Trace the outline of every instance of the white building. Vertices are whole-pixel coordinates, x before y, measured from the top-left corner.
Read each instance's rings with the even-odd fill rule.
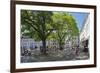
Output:
[[[22,36],[24,37],[21,37],[21,48],[26,49],[35,48],[35,41],[32,39],[26,36]]]
[[[42,41],[35,41],[34,39],[30,38],[27,36],[22,36],[21,39],[21,48],[24,49],[29,49],[27,50],[32,49],[36,49],[34,48],[40,49],[40,48],[42,45]],[[49,40],[47,41],[46,42],[46,46],[51,47],[52,46],[56,46],[57,47],[58,46],[57,42]]]
[[[90,24],[89,13],[86,17],[85,22],[84,20],[84,24],[80,32],[80,40],[81,46],[85,47],[83,46],[85,46],[89,48],[89,42],[90,32],[89,34],[90,28]]]

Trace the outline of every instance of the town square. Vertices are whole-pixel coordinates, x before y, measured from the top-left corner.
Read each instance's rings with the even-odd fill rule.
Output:
[[[20,34],[21,32],[20,40],[20,44],[21,44],[20,48],[21,52],[20,56],[21,60],[21,63],[38,62],[58,61],[69,61],[80,60],[84,60],[89,59],[89,49],[90,51],[89,45],[90,35],[89,31],[90,23],[89,18],[90,20],[89,13],[79,12],[73,12],[55,11],[47,11],[29,10],[21,10],[21,26],[20,24],[21,29]]]

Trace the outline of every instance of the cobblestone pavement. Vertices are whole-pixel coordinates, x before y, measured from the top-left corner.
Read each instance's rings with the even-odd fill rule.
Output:
[[[82,60],[90,58],[89,57],[89,55],[82,52],[83,53],[79,53],[79,55],[76,55],[75,52],[69,49],[64,49],[66,50],[60,50],[62,51],[59,50],[55,52],[50,52],[46,55],[41,54],[38,50],[38,52],[35,51],[31,56],[21,56],[21,61],[22,63],[33,62],[41,62],[54,61],[63,61],[76,60]]]

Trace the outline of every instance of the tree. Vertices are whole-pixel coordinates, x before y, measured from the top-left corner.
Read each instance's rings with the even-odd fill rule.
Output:
[[[41,40],[42,42],[43,47],[42,50],[43,54],[46,54],[46,41],[47,37],[51,34],[52,30],[50,25],[52,24],[52,20],[51,15],[52,17],[53,13],[49,11],[40,11],[26,10],[21,10],[21,33],[22,35],[26,35],[30,36],[30,37],[35,39],[36,40]]]
[[[65,44],[65,41],[68,36],[69,35],[74,36],[78,35],[78,29],[76,25],[75,19],[68,13],[64,12],[53,12],[53,17],[52,15],[53,22],[52,26],[54,30],[55,29],[51,36],[49,36],[49,40],[51,38],[55,38],[53,39],[57,41],[59,45],[59,49],[63,50],[61,49],[63,49],[63,45]],[[71,31],[71,32],[68,31],[72,30]]]

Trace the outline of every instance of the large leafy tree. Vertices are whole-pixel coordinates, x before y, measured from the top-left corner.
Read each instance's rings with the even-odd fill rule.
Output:
[[[51,26],[50,25],[52,24],[52,20],[51,16],[53,15],[52,12],[48,11],[40,11],[26,10],[21,10],[21,33],[22,35],[26,35],[30,36],[30,37],[35,39],[36,40],[41,40],[42,42],[43,47],[41,52],[43,52],[43,54],[46,54],[46,41],[47,37],[51,34],[52,30]]]
[[[51,38],[53,38],[53,40],[57,41],[59,45],[59,49],[63,49],[63,45],[65,44],[66,37],[67,39],[70,34],[72,36],[70,38],[74,36],[77,36],[78,34],[78,29],[76,25],[75,19],[68,13],[64,12],[53,12],[53,17],[52,15],[53,22],[52,26],[54,30],[53,29],[54,33],[53,31],[52,35],[49,36],[49,40]]]

